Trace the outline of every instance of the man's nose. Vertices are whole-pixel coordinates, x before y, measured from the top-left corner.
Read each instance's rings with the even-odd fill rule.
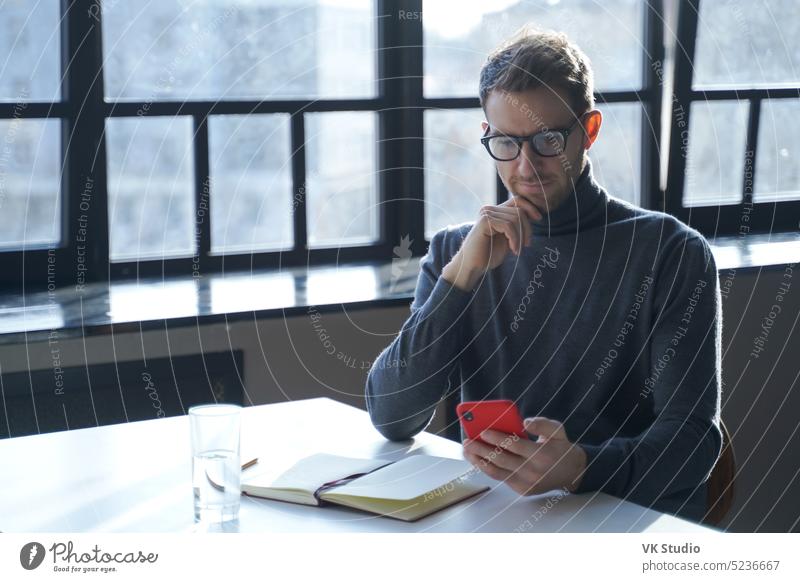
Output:
[[[522,176],[533,177],[539,174],[537,167],[540,160],[538,155],[533,149],[529,141],[525,141],[522,145],[521,153],[515,161],[517,165],[517,173]]]

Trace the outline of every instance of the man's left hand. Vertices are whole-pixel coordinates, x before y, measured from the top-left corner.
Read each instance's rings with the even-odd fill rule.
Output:
[[[579,485],[586,467],[586,453],[580,446],[569,442],[564,426],[560,422],[542,417],[525,419],[525,428],[528,433],[540,437],[535,441],[488,429],[481,434],[481,440],[467,439],[463,445],[464,457],[471,463],[491,478],[503,481],[520,495],[533,495],[564,488],[571,492],[575,491]]]

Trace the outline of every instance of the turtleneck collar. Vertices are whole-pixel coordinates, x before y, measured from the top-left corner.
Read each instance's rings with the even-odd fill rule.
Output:
[[[585,166],[575,183],[573,189],[560,206],[543,216],[542,220],[532,222],[534,229],[534,236],[538,235],[547,237],[551,236],[576,232],[601,224],[605,219],[605,209],[608,198],[606,192],[597,183],[594,179],[590,162],[587,156]]]

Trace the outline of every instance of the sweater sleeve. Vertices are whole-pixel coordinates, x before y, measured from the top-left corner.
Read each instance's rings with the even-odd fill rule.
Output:
[[[436,405],[450,386],[451,378],[458,373],[459,356],[465,344],[465,338],[461,331],[464,319],[463,314],[474,294],[453,286],[441,276],[442,270],[451,257],[446,248],[446,236],[456,234],[445,229],[432,237],[428,252],[421,260],[421,267],[410,316],[403,325],[397,337],[378,356],[369,372],[366,385],[366,404],[372,423],[382,435],[391,440],[402,440],[410,438],[425,428],[433,417]]]
[[[600,491],[647,506],[681,491],[695,490],[705,482],[718,458],[721,448],[721,433],[719,425],[721,378],[721,304],[716,266],[708,244],[703,238],[686,231],[668,256],[656,281],[649,350],[649,374],[644,378],[637,378],[641,385],[639,406],[652,406],[656,417],[652,425],[634,438],[612,438],[600,444],[580,444],[587,454],[587,467],[577,492]]]

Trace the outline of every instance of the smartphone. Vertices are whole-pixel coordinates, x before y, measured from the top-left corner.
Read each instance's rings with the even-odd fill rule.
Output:
[[[521,416],[517,407],[512,400],[485,400],[483,401],[471,401],[463,402],[457,405],[456,411],[466,435],[471,439],[480,440],[479,436],[482,431],[490,429],[504,433],[517,435],[521,438],[530,438],[525,430]]]

